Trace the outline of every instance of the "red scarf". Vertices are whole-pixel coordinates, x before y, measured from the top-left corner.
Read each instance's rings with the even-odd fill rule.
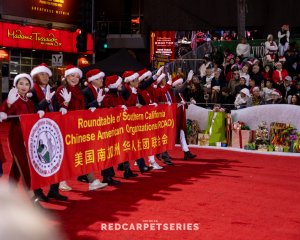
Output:
[[[84,109],[84,97],[79,87],[78,86],[72,87],[68,85],[66,88],[67,88],[68,92],[71,92],[71,100],[69,105],[68,110],[79,110]]]
[[[88,83],[88,87],[91,91],[94,97],[94,99],[97,99],[97,96],[98,94],[94,86],[90,83]]]
[[[34,89],[35,91],[39,102],[43,101],[45,99],[45,95],[41,87],[35,82],[34,85]],[[44,110],[47,112],[49,111],[48,107],[47,106]]]

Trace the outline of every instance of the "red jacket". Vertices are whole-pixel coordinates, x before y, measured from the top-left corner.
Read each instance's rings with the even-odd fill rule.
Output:
[[[285,77],[289,75],[288,74],[287,70],[283,69],[280,71],[276,70],[273,72],[272,79],[274,83],[279,83],[280,81],[284,81]]]

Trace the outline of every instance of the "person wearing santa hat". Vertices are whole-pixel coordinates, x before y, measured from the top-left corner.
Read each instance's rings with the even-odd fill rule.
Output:
[[[59,110],[62,114],[66,114],[68,111],[72,111],[85,109],[84,97],[78,85],[82,76],[82,71],[78,68],[72,65],[67,65],[65,72],[65,80],[64,84],[57,89],[55,94],[60,108]],[[101,183],[100,180],[95,178],[93,173],[89,173],[87,176],[89,184],[89,190],[94,190],[106,187],[108,183]],[[66,181],[61,181],[59,187],[62,191],[70,191],[71,187],[67,183]]]
[[[105,82],[105,86],[110,90],[106,93],[105,97],[102,102],[102,106],[108,108],[115,107],[119,107],[123,109],[123,110],[127,110],[126,106],[127,102],[122,96],[123,88],[123,80],[120,76],[116,75],[110,75],[112,76],[107,76]],[[137,177],[138,175],[132,172],[128,161],[125,161],[127,162],[118,165],[118,170],[124,170],[124,178]],[[129,97],[128,102],[134,101],[135,96],[133,94]]]
[[[274,70],[272,75],[272,79],[274,83],[280,85],[278,84],[282,84],[286,76],[288,76],[288,74],[287,70],[283,69],[282,67],[282,63],[280,62],[276,62],[275,64],[276,70]]]
[[[31,91],[32,95],[31,100],[34,102],[36,109],[45,111],[46,112],[50,112],[57,111],[58,108],[57,103],[54,98],[55,91],[51,88],[49,84],[49,80],[52,75],[51,71],[45,63],[43,63],[33,68],[30,74],[34,82],[34,85]],[[66,201],[68,198],[64,196],[59,193],[59,183],[50,185],[50,190],[46,196],[41,188],[33,190],[35,195],[41,201],[48,202],[49,198],[53,198],[57,200]]]
[[[168,103],[169,104],[173,103],[177,103],[176,119],[177,137],[176,142],[180,144],[184,153],[184,160],[196,158],[196,155],[192,154],[189,149],[186,140],[187,133],[186,118],[186,101],[184,100],[183,93],[187,87],[187,86],[192,79],[194,73],[191,69],[188,74],[187,80],[184,82],[182,78],[176,78],[172,79],[170,74],[168,74],[168,83],[166,77],[162,78],[159,84],[159,88],[165,88],[169,89],[165,94],[161,93],[158,98],[160,102]],[[170,86],[171,81],[172,83],[172,90]]]
[[[85,108],[87,109],[91,109],[93,110],[99,108],[103,108],[103,103],[102,103],[105,97],[104,81],[105,73],[96,68],[89,70],[86,74],[86,78],[87,86],[82,92],[84,96]],[[120,181],[114,179],[115,174],[113,166],[108,168],[101,171],[101,175],[103,176],[103,183],[107,183],[109,185],[115,185],[120,183]]]
[[[139,76],[139,82],[137,90],[139,103],[142,105],[151,105],[156,107],[158,105],[157,104],[153,99],[151,95],[151,91],[153,93],[154,88],[151,86],[160,75],[162,70],[163,70],[163,66],[156,74],[152,76],[152,74],[149,70],[145,69],[143,69],[138,72]],[[148,156],[148,159],[151,167],[155,170],[159,170],[163,168],[156,162],[154,154],[150,156]]]
[[[274,104],[281,104],[283,103],[282,96],[281,92],[279,90],[275,89],[272,93],[271,95],[272,97],[272,101],[269,103]]]
[[[140,107],[142,106],[139,99],[138,94],[139,79],[139,75],[137,72],[131,71],[125,71],[122,76],[124,80],[124,91],[122,92],[122,96],[127,103],[127,107],[135,106]],[[138,166],[141,173],[148,172],[150,169],[150,167],[146,166],[145,162],[143,158],[141,158],[136,160],[136,162]],[[126,168],[127,164],[127,163],[123,164]]]
[[[15,76],[13,84],[13,88],[10,90],[7,99],[3,103],[0,109],[1,109],[0,115],[1,121],[6,120],[9,115],[19,115],[26,114],[35,113],[36,111],[35,105],[27,95],[34,84],[30,74],[22,73]],[[30,170],[28,164],[29,161],[27,157],[24,141],[19,120],[16,118],[12,118],[8,138],[11,152],[13,157],[13,161],[11,169],[9,175],[9,177],[17,182],[21,178],[22,178],[24,186],[29,189],[31,184],[30,180]],[[45,112],[40,109],[37,113],[39,114],[40,118],[44,116]],[[38,205],[39,199],[33,196],[33,202]]]

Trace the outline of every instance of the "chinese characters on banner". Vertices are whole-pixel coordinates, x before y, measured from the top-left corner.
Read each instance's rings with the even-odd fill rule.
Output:
[[[31,174],[31,188],[33,189],[76,176],[92,172],[100,172],[101,170],[128,160],[133,161],[141,157],[145,157],[171,149],[174,147],[176,135],[176,105],[171,106],[163,104],[156,107],[152,106],[146,106],[139,108],[131,107],[125,112],[121,108],[103,109],[97,109],[94,113],[88,110],[75,111],[71,111],[64,115],[57,113],[48,113],[40,120],[36,114],[21,115],[20,120],[24,139],[28,155]]]

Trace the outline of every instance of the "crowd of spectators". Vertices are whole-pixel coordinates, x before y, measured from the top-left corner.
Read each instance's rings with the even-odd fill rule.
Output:
[[[299,105],[300,97],[300,54],[295,43],[289,43],[289,33],[287,25],[284,25],[278,33],[278,45],[273,39],[272,34],[268,35],[265,45],[265,57],[258,59],[252,57],[250,53],[250,47],[246,39],[242,38],[236,48],[236,52],[230,52],[229,50],[221,51],[218,47],[214,47],[211,53],[204,56],[203,61],[199,67],[197,74],[194,75],[192,83],[190,84],[186,93],[186,98],[190,101],[195,102],[201,106],[211,106],[214,104],[220,104],[229,109],[237,109],[249,106],[265,104],[292,104]],[[285,38],[284,42],[281,38]]]

